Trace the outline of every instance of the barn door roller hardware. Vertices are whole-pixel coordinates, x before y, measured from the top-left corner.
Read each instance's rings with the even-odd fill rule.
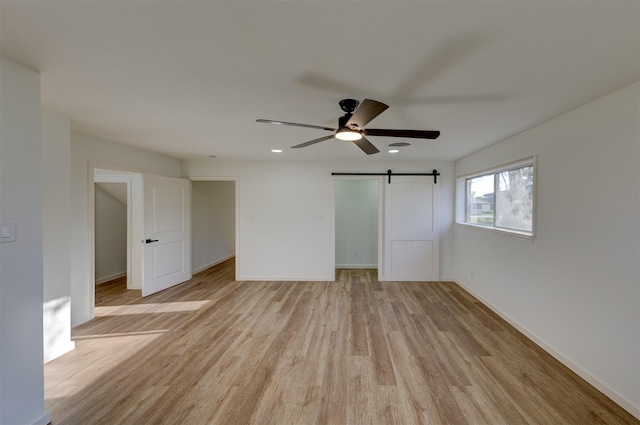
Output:
[[[388,182],[390,185],[392,176],[434,176],[434,184],[437,184],[437,177],[441,174],[435,169],[430,173],[393,173],[392,170],[387,170],[387,173],[351,173],[333,172],[332,175],[335,176],[388,176]]]

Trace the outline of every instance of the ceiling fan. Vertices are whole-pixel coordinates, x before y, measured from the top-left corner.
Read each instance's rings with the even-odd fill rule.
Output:
[[[339,104],[345,115],[338,119],[338,129],[327,127],[264,119],[256,119],[260,123],[265,123],[318,129],[333,132],[331,136],[326,136],[293,146],[291,148],[301,148],[334,138],[345,141],[351,141],[368,155],[380,152],[365,136],[375,136],[432,139],[436,139],[440,135],[440,131],[385,129],[365,129],[364,127],[371,121],[387,109],[388,105],[374,100],[366,99],[361,103],[353,99],[342,99]]]

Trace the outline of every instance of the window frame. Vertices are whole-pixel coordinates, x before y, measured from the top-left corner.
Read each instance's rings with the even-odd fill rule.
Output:
[[[484,232],[527,240],[534,240],[536,229],[536,209],[537,203],[536,199],[537,185],[537,156],[533,156],[478,171],[456,176],[456,188],[457,192],[456,201],[456,224],[468,228]],[[495,226],[495,218],[496,210],[495,206],[498,181],[494,176],[494,196],[493,202],[494,224],[490,225],[484,225],[471,223],[467,221],[467,193],[468,195],[467,183],[469,179],[481,177],[489,175],[496,175],[499,173],[523,168],[529,166],[533,167],[532,220],[532,225],[531,232]]]

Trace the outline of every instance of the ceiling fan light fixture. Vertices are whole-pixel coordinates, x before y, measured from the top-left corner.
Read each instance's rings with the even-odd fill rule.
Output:
[[[351,130],[347,128],[342,128],[337,130],[335,134],[335,138],[345,141],[354,141],[362,139],[363,136],[360,132]]]
[[[317,129],[331,132],[331,135],[317,138],[291,147],[292,148],[304,148],[331,139],[335,139],[352,142],[367,155],[381,152],[368,140],[369,136],[424,139],[436,139],[441,135],[439,131],[392,129],[364,129],[369,123],[387,109],[389,105],[370,99],[366,99],[361,103],[353,99],[344,99],[338,103],[345,114],[338,118],[338,129],[328,127],[298,123],[263,119],[257,119],[256,122]],[[389,146],[394,149],[410,145],[404,141]]]

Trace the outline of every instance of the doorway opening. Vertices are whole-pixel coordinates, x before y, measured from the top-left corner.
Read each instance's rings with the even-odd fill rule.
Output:
[[[96,293],[96,286],[115,281],[126,283],[126,289],[141,289],[142,281],[141,252],[133,242],[141,239],[141,225],[135,220],[140,220],[141,208],[141,193],[142,177],[139,173],[103,168],[93,168],[93,183],[92,209],[93,217],[93,269],[94,286],[93,294],[94,306],[97,300]]]
[[[127,235],[128,221],[127,217],[128,199],[128,190],[126,182],[96,182],[94,189],[94,238],[95,246],[94,255],[95,267],[94,273],[96,286],[114,280],[126,281],[128,277],[127,272]]]
[[[381,201],[381,179],[347,178],[335,178],[334,183],[335,221],[335,269],[378,269],[382,263],[381,259],[382,253],[380,236],[382,232]]]
[[[226,179],[192,180],[192,269],[194,274],[210,268],[235,257],[237,253],[237,208],[236,181],[232,178]],[[236,271],[238,266],[236,257]]]

